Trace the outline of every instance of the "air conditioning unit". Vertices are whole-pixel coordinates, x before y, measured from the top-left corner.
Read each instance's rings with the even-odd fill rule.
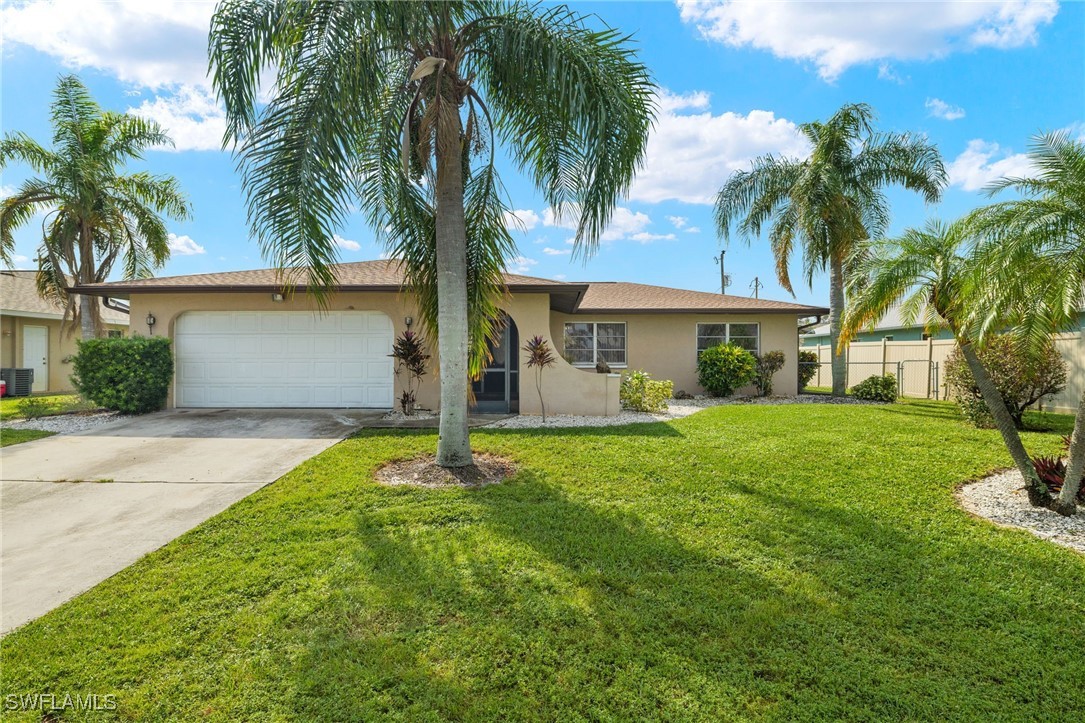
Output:
[[[34,378],[34,369],[30,368],[2,368],[0,371],[0,378],[7,384],[7,396],[28,396],[31,394]]]

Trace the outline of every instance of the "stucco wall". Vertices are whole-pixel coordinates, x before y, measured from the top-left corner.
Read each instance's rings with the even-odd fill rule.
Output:
[[[63,361],[77,352],[77,340],[81,338],[79,329],[75,329],[69,334],[69,329],[62,329],[62,321],[55,319],[43,319],[5,315],[0,318],[0,367],[23,367],[23,326],[42,326],[48,328],[48,357],[49,377],[47,385],[42,384],[42,380],[36,379],[33,388],[34,393],[47,392],[66,392],[74,390],[70,378],[72,367],[71,363]],[[105,328],[126,331],[125,326],[108,324]]]
[[[132,334],[149,335],[145,321],[149,312],[157,319],[152,334],[174,338],[177,319],[186,311],[308,311],[318,313],[317,307],[305,295],[297,295],[280,302],[273,301],[270,293],[203,293],[199,294],[133,294],[130,299]],[[618,410],[618,380],[595,374],[588,375],[561,360],[544,372],[544,389],[548,413],[583,414],[615,414]],[[431,356],[430,372],[424,379],[418,394],[418,404],[424,408],[437,409],[439,405],[439,363],[435,342],[419,323],[415,304],[407,295],[393,292],[356,292],[335,294],[330,300],[328,310],[362,310],[383,312],[391,319],[396,336],[406,330],[405,317],[410,316],[416,320],[411,328],[424,336]],[[504,305],[505,312],[516,322],[521,342],[534,335],[549,335],[549,295],[545,293],[519,293]],[[520,414],[540,414],[540,407],[532,372],[526,369],[521,349],[521,379]],[[397,399],[403,390],[401,380],[396,378],[394,395]],[[167,406],[173,406],[172,391]]]
[[[758,323],[760,327],[760,348],[763,352],[781,350],[785,355],[785,365],[773,378],[773,393],[777,395],[792,395],[797,393],[797,377],[798,329],[796,316],[781,314],[737,315],[677,313],[673,314],[566,314],[555,312],[551,319],[551,336],[558,341],[557,350],[563,351],[564,322],[626,322],[627,368],[647,371],[656,379],[674,381],[675,392],[704,393],[697,381],[696,364],[696,331],[698,323]],[[741,395],[752,394],[755,390],[751,387],[737,391]],[[582,372],[595,374],[593,370]]]

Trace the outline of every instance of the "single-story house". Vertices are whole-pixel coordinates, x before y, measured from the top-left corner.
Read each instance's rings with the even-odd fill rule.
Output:
[[[78,286],[77,292],[127,299],[131,309],[131,334],[166,335],[173,340],[176,369],[169,405],[176,407],[394,407],[406,380],[396,379],[389,354],[395,336],[418,325],[416,305],[402,286],[403,277],[397,260],[378,260],[338,265],[338,288],[322,312],[299,284],[287,293],[275,269],[203,274]],[[755,352],[783,349],[787,362],[774,381],[777,394],[794,394],[797,390],[798,318],[827,313],[826,308],[623,282],[577,283],[508,274],[503,311],[508,321],[501,342],[492,346],[493,359],[473,389],[478,411],[540,413],[538,397],[523,360],[522,341],[535,335],[546,336],[561,359],[543,373],[548,412],[604,415],[618,412],[618,374],[597,374],[596,362],[606,360],[612,372],[641,368],[656,378],[673,380],[676,389],[698,394],[696,367],[698,350],[729,340]],[[439,402],[435,338],[426,338],[433,372],[424,379],[417,401],[422,408],[436,408]]]
[[[64,308],[52,300],[41,297],[37,291],[35,270],[0,270],[0,367],[34,368],[33,393],[71,391],[73,387],[69,378],[71,373],[70,359],[77,352],[77,340],[81,338],[80,330],[70,324],[64,325]],[[129,327],[129,319],[121,304],[114,304],[102,298],[101,316],[109,335],[125,335]]]

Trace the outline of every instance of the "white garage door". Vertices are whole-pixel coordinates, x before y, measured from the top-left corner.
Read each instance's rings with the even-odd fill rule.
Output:
[[[189,312],[179,317],[175,331],[176,379],[176,407],[324,407],[392,408],[393,404],[393,363],[390,357],[394,332],[390,319],[380,312],[338,311],[319,315],[308,312]]]

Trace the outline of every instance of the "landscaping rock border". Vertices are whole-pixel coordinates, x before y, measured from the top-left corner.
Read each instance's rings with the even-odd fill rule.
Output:
[[[1039,537],[1085,554],[1085,512],[1080,511],[1072,517],[1063,516],[1045,508],[1034,507],[1029,503],[1022,476],[1016,469],[1001,472],[961,486],[956,494],[962,507],[969,512],[997,524],[1026,530]]]
[[[4,422],[3,427],[13,429],[31,429],[50,432],[58,434],[68,434],[86,431],[110,422],[126,419],[132,415],[122,415],[117,412],[95,412],[93,413],[71,413],[47,416],[36,419]]]

